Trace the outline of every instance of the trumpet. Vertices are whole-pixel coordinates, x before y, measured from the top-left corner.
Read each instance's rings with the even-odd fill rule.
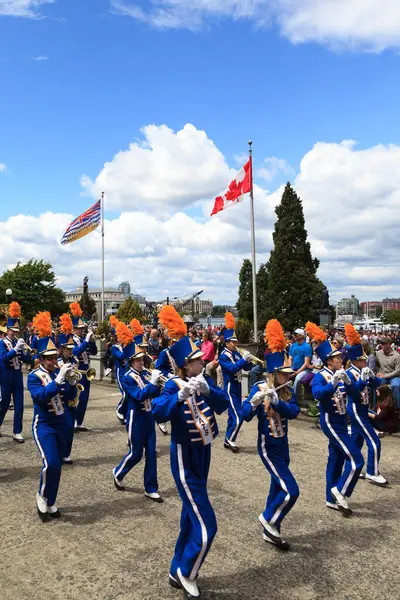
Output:
[[[87,371],[79,370],[79,373],[82,375],[86,375],[87,380],[90,381],[94,380],[96,377],[96,370],[93,368],[89,368]]]
[[[73,384],[78,382],[81,381],[82,377],[82,373],[76,368],[73,368],[68,375],[67,379],[70,384]]]
[[[250,353],[250,362],[252,362],[254,364],[259,364],[263,366],[265,366],[265,361],[261,359]],[[243,353],[245,352],[245,349],[239,348],[237,348],[237,350],[243,357]]]
[[[68,402],[68,405],[71,407],[75,407],[78,405],[79,401],[80,394],[84,391],[84,387],[82,384],[78,383],[77,384],[77,393],[76,397],[72,400]]]
[[[159,379],[159,381],[161,385],[161,387],[165,386],[165,385],[169,379],[166,376],[162,375],[161,375]],[[156,369],[151,369],[146,371],[149,373],[152,374],[152,372]]]
[[[106,336],[103,332],[103,334],[100,334],[96,333],[96,330],[92,328],[89,328],[88,330],[93,333],[93,338],[98,339],[103,342],[106,341]]]

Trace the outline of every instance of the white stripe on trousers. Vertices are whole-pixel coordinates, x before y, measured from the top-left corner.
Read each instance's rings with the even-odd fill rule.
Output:
[[[344,496],[351,481],[354,476],[356,469],[355,461],[351,453],[347,447],[334,430],[330,422],[328,413],[325,413],[325,421],[332,434],[337,441],[344,450],[347,456],[350,458],[351,466],[352,467],[349,475],[344,485],[343,486],[342,490],[339,490]]]
[[[41,445],[38,438],[37,430],[37,426],[39,415],[36,415],[36,418],[35,418],[33,430],[35,441],[39,449],[44,465],[42,469],[42,485],[40,490],[40,494],[43,498],[46,484],[46,476],[48,465],[45,454]]]
[[[181,483],[191,504],[194,512],[199,521],[202,535],[202,547],[195,563],[189,577],[191,579],[195,579],[201,566],[205,552],[207,551],[208,539],[207,529],[196,504],[194,500],[191,492],[186,482],[183,461],[182,448],[182,444],[177,444],[178,457],[179,473]]]
[[[288,491],[287,487],[284,481],[280,476],[275,466],[269,458],[267,454],[266,448],[266,444],[265,442],[266,438],[264,434],[261,435],[262,441],[261,445],[263,454],[265,459],[268,463],[271,469],[275,475],[279,480],[281,487],[286,494],[286,495],[281,505],[278,507],[269,523],[272,525],[276,522],[282,511],[288,503],[290,499],[290,495]]]
[[[114,473],[115,477],[118,478],[118,476],[122,471],[125,467],[127,462],[133,455],[133,447],[132,438],[133,416],[134,410],[133,412],[133,408],[130,412],[130,417],[128,429],[128,439],[130,447],[130,451],[126,456],[119,470]]]
[[[363,423],[357,411],[356,405],[357,404],[353,403],[353,410],[357,420],[360,425],[364,431],[371,443],[374,451],[374,475],[379,475],[378,458],[378,450],[376,444],[368,430]]]
[[[234,404],[233,399],[230,392],[231,387],[231,383],[228,383],[228,387],[227,392],[231,405],[235,414],[237,424],[231,435],[231,437],[227,439],[230,441],[232,437],[234,437],[235,434],[239,427],[240,422],[239,417]]]

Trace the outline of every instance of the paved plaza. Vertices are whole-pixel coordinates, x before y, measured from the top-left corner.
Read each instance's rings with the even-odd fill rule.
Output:
[[[63,519],[42,525],[36,514],[35,500],[41,462],[31,434],[32,404],[26,396],[25,428],[26,444],[19,446],[11,439],[10,412],[4,424],[0,447],[1,600],[181,600],[182,593],[168,586],[168,569],[178,531],[181,504],[169,468],[169,438],[157,433],[160,454],[158,464],[159,488],[166,501],[160,506],[143,497],[143,468],[141,464],[126,477],[127,492],[118,492],[113,485],[112,470],[126,451],[126,432],[116,420],[114,409],[119,397],[114,386],[93,385],[86,423],[92,431],[76,435],[73,452],[74,465],[63,469],[58,503]],[[292,551],[285,554],[264,542],[257,517],[264,507],[269,479],[256,450],[256,421],[244,425],[239,438],[241,453],[235,456],[222,447],[222,435],[214,443],[209,493],[217,515],[219,529],[215,542],[200,574],[199,582],[204,600],[308,600],[321,599],[350,600],[395,599],[400,597],[400,575],[399,521],[400,513],[399,436],[383,438],[382,472],[390,481],[390,489],[382,489],[360,480],[351,502],[355,516],[345,520],[340,514],[325,508],[324,479],[327,445],[325,435],[312,427],[312,421],[298,420],[290,426],[292,468],[302,496],[284,523],[282,531],[292,545]],[[218,421],[223,430],[226,418],[224,414]]]

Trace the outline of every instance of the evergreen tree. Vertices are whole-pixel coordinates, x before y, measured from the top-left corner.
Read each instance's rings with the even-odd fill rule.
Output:
[[[117,312],[117,318],[123,322],[128,323],[134,318],[139,319],[137,320],[142,321],[144,316],[139,304],[137,301],[130,297],[128,297],[125,301],[120,307]]]
[[[263,330],[267,321],[267,315],[266,308],[267,304],[268,282],[268,268],[267,264],[261,264],[257,273],[256,279],[257,287],[257,297],[258,319],[258,325],[260,330]]]
[[[252,262],[248,259],[244,259],[239,275],[239,282],[240,282],[238,294],[238,300],[236,305],[240,319],[246,319],[251,322],[253,321],[253,302],[252,279]]]
[[[307,240],[302,202],[288,182],[285,188],[280,205],[275,208],[277,218],[273,235],[274,248],[271,252],[269,261],[267,265],[268,275],[268,290],[266,294],[265,318],[278,318],[284,327],[291,329],[304,325],[307,320],[317,320],[320,297],[323,285],[316,275],[320,260],[312,257],[311,253],[310,244]]]

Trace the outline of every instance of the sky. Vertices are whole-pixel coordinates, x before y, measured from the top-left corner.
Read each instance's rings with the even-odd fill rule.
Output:
[[[99,230],[66,247],[59,243],[67,224],[105,192],[106,286],[129,280],[133,291],[154,300],[202,291],[216,303],[234,304],[237,299],[238,275],[243,259],[250,257],[249,205],[246,201],[210,218],[212,203],[247,159],[248,140],[253,140],[257,266],[269,259],[276,206],[289,179],[302,199],[312,252],[322,261],[318,274],[328,288],[332,302],[354,293],[361,301],[400,296],[399,268],[400,144],[398,101],[400,94],[400,3],[396,0],[58,0],[0,0],[0,272],[30,258],[50,260],[62,289],[71,290],[89,275],[89,287],[99,287],[101,274]]]

